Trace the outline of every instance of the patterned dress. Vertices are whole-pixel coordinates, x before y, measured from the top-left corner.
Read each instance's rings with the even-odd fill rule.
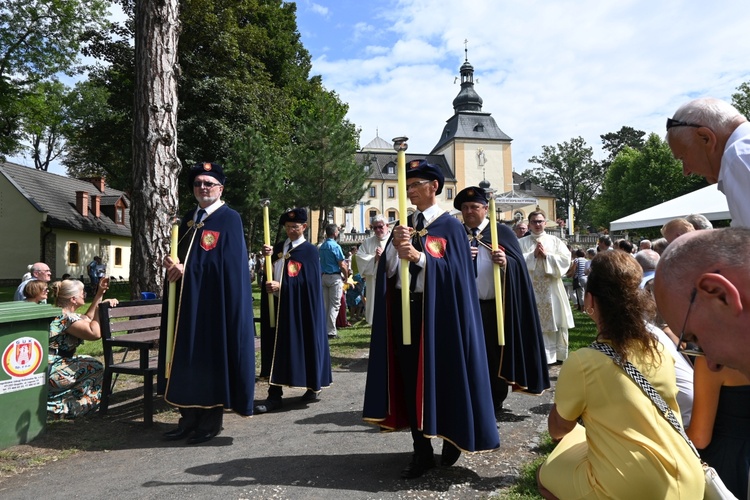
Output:
[[[83,344],[82,340],[66,332],[67,328],[75,322],[81,320],[83,316],[75,314],[64,314],[51,321],[49,333],[48,378],[48,391],[47,410],[52,418],[75,418],[88,413],[97,409],[100,401],[103,373],[104,368],[102,363],[90,356],[82,355],[76,356],[75,351],[78,345]]]

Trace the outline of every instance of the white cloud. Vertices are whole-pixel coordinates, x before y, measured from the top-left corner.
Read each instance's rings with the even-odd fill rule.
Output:
[[[468,58],[475,70],[476,90],[484,100],[483,111],[491,113],[502,130],[513,138],[513,160],[516,171],[528,169],[527,158],[541,153],[541,145],[554,145],[580,135],[598,151],[602,134],[619,130],[624,125],[664,135],[664,121],[682,103],[695,96],[710,95],[729,100],[738,85],[750,79],[746,55],[750,52],[750,37],[742,36],[750,20],[744,1],[728,0],[706,10],[704,4],[691,0],[601,2],[593,0],[559,1],[459,0],[400,0],[384,4],[375,0],[361,0],[362,10],[374,19],[358,17],[354,22],[376,25],[383,31],[377,43],[363,41],[362,47],[347,47],[344,54],[331,49],[324,58],[314,52],[313,72],[322,74],[326,87],[338,92],[350,106],[349,119],[362,128],[361,144],[369,143],[378,128],[381,137],[387,140],[403,133],[410,137],[410,152],[428,153],[438,140],[445,121],[453,115],[452,102],[460,87],[452,84],[464,59],[464,40],[468,38]]]
[[[328,17],[329,13],[329,9],[328,8],[316,3],[312,2],[308,2],[309,10],[323,17]]]

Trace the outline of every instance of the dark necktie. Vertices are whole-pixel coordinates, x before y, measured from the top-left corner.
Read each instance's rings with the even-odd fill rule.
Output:
[[[473,237],[471,240],[470,245],[473,247],[478,248],[478,243],[477,236],[479,232],[479,228],[473,228],[471,230]],[[473,264],[475,277],[477,277],[478,273],[477,267],[478,253],[473,259]]]
[[[422,269],[420,266],[415,263],[410,263],[409,268],[411,277],[410,282],[410,289],[412,292],[416,289],[417,281],[418,276]],[[424,228],[424,215],[420,212],[417,216],[417,223],[415,229],[417,232],[420,231]],[[415,248],[421,251],[421,238],[419,235],[415,235],[416,243]]]
[[[198,210],[196,218],[196,224],[200,223],[202,221],[206,214],[206,210],[201,208],[201,209]]]

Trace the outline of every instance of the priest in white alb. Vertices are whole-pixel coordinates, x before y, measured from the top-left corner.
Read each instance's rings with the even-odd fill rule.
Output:
[[[358,272],[365,278],[365,316],[368,324],[372,324],[374,301],[373,296],[374,296],[376,281],[376,273],[379,259],[385,247],[390,233],[388,225],[383,215],[376,215],[371,220],[371,228],[374,234],[363,242],[356,253],[357,267]]]
[[[534,211],[529,216],[529,235],[522,238],[519,241],[532,281],[544,339],[547,361],[548,365],[564,361],[568,354],[568,330],[575,326],[571,308],[562,278],[569,269],[571,261],[571,253],[564,241],[545,232],[546,216],[542,211]]]

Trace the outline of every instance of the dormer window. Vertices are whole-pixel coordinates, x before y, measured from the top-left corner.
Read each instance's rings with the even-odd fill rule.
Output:
[[[484,128],[483,124],[479,123],[474,126],[473,131],[478,132],[484,132]]]
[[[386,174],[390,174],[393,175],[397,172],[395,170],[395,166],[393,163],[389,163],[386,167]]]

